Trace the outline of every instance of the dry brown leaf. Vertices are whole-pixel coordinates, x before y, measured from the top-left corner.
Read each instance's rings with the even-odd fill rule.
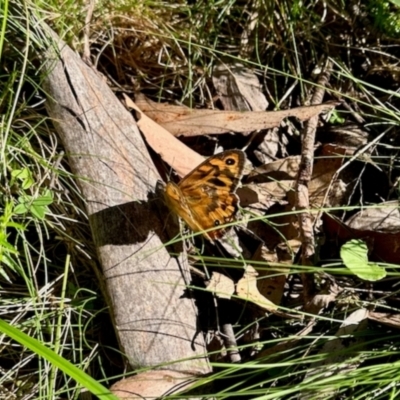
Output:
[[[160,155],[163,160],[174,169],[179,176],[182,177],[186,175],[202,162],[205,161],[203,157],[188,147],[155,122],[142,112],[130,98],[124,95],[124,99],[127,107],[135,110],[138,114],[140,118],[137,124],[149,145],[156,153]]]
[[[247,135],[256,130],[273,128],[279,126],[283,119],[289,117],[295,117],[302,121],[308,120],[312,117],[328,111],[334,108],[337,103],[328,103],[314,106],[300,107],[289,110],[271,112],[257,111],[242,112],[236,111],[227,111],[199,109],[191,109],[187,107],[153,102],[142,95],[138,95],[136,99],[136,105],[154,121],[161,125],[175,136],[194,136],[210,134],[221,134],[231,132],[236,132]]]
[[[265,215],[266,211],[274,205],[280,205],[279,211],[276,207],[275,212],[280,212],[281,216],[273,219],[277,225],[276,229],[269,229],[263,222],[250,223],[251,229],[266,242],[268,247],[273,248],[282,241],[277,230],[288,240],[298,238],[298,220],[296,215],[290,213],[295,207],[295,182],[299,168],[300,159],[297,155],[270,163],[258,168],[251,173],[245,183],[247,191],[251,191],[252,197],[248,196],[254,202],[242,203],[242,205],[251,205],[251,210],[260,216]],[[348,192],[346,187],[341,191],[336,189],[341,187],[339,179],[334,179],[337,170],[341,164],[343,158],[328,158],[324,157],[316,161],[312,177],[309,186],[310,203],[312,208],[317,210],[328,205],[336,205],[342,201]],[[317,214],[313,214],[311,218],[315,218]],[[237,192],[242,196],[242,191]]]
[[[292,264],[292,259],[291,254],[295,254],[301,244],[299,240],[294,240],[290,242],[282,243],[273,251],[270,250],[264,245],[259,246],[252,259],[252,260],[257,261],[257,265],[264,265],[269,267],[267,268],[257,268],[258,275],[257,286],[260,293],[261,294],[276,305],[281,304],[281,300],[284,292],[284,288],[286,281],[287,275],[290,269],[289,267],[277,266],[278,263],[284,264],[282,263]],[[272,264],[271,267],[267,265]]]
[[[361,231],[370,230],[383,233],[400,233],[400,216],[399,201],[392,201],[377,205],[377,208],[368,208],[363,210],[349,218],[346,222],[346,225],[353,229]]]
[[[323,217],[325,231],[328,237],[342,244],[347,241],[353,239],[363,239],[368,242],[371,253],[370,260],[382,261],[396,264],[400,262],[400,218],[399,205],[398,201],[392,201],[379,204],[375,208],[371,208],[363,210],[353,216],[345,224],[332,216],[326,214]]]
[[[281,160],[278,160],[257,168],[249,175],[248,182],[257,183],[255,191],[259,194],[259,204],[257,208],[266,208],[276,203],[282,203],[284,199],[287,199],[290,193],[294,194],[294,187],[299,169],[300,161],[300,156],[292,156]],[[314,165],[312,178],[309,184],[309,188],[310,206],[316,210],[324,206],[335,206],[343,203],[347,191],[346,185],[341,186],[340,181],[336,179],[332,182],[336,172],[343,163],[343,158],[339,157],[337,153],[332,150],[330,146],[324,147],[321,158],[317,159]],[[291,202],[290,207],[295,206]],[[326,195],[329,189],[329,196]],[[339,189],[343,186],[343,190]]]
[[[268,107],[268,103],[264,95],[261,90],[261,86],[258,78],[252,70],[239,63],[233,64],[220,64],[214,68],[212,78],[213,83],[220,100],[223,106],[224,110],[249,111],[264,111]]]

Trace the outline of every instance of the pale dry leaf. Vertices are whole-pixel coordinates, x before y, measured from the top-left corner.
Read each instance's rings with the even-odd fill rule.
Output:
[[[167,164],[171,166],[180,177],[183,177],[204,161],[204,158],[174,137],[164,128],[156,123],[140,110],[134,102],[124,94],[124,99],[127,107],[133,109],[138,113],[140,117],[137,124],[149,145]]]
[[[257,283],[257,287],[261,295],[265,297],[274,304],[281,304],[281,302],[284,291],[287,275],[290,269],[289,267],[279,266],[275,264],[286,262],[279,259],[276,251],[269,250],[263,243],[254,254],[252,260],[257,262],[258,265],[263,265],[263,268],[257,268],[258,276]],[[290,257],[290,264],[292,260]],[[282,254],[282,251],[278,254]]]
[[[367,208],[352,216],[346,221],[346,225],[352,229],[361,230],[372,230],[377,232],[396,233],[400,233],[400,216],[399,201],[392,201],[391,202],[381,203],[375,208]]]
[[[236,285],[236,292],[237,296],[243,300],[251,302],[255,304],[259,307],[267,311],[271,312],[276,311],[278,307],[272,302],[262,295],[259,291],[257,285],[257,280],[258,272],[252,266],[248,265],[245,269],[245,272],[243,276]]]
[[[215,294],[219,298],[230,299],[235,291],[235,287],[234,283],[231,279],[224,275],[218,272],[213,271],[211,278],[206,285],[206,290],[210,292]]]

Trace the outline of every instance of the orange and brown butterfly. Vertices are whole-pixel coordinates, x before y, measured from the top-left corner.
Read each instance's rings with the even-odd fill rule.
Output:
[[[239,200],[235,192],[242,176],[246,157],[244,152],[240,150],[228,150],[208,158],[187,175],[177,184],[170,182],[166,185],[165,196],[168,207],[186,222],[189,228],[195,232],[203,232],[204,237],[211,241],[222,237],[227,230],[223,228],[212,230],[208,232],[203,231],[222,225],[233,222],[238,208]]]

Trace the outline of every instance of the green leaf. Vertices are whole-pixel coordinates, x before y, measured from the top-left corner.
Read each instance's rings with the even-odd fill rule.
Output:
[[[45,206],[49,205],[53,203],[53,192],[49,190],[46,190],[43,194],[37,197],[37,198],[33,200],[33,204],[36,206]]]
[[[378,265],[377,264],[368,262],[368,249],[366,244],[363,240],[357,239],[353,239],[342,246],[340,251],[340,255],[346,267],[353,273],[360,278],[366,280],[371,281],[375,281],[381,279],[386,276],[386,270]]]
[[[21,169],[16,169],[11,172],[11,176],[16,179],[22,181],[22,188],[25,189],[29,189],[34,183],[31,172],[28,168],[25,168]]]
[[[28,209],[25,204],[18,204],[14,209],[14,213],[20,215],[18,214],[23,214],[27,212],[28,210]]]
[[[29,177],[30,175],[29,170],[26,168],[22,168],[24,169],[15,169],[11,172],[11,176],[16,178],[20,180],[23,180]]]
[[[43,220],[48,209],[46,206],[38,206],[34,204],[30,209],[31,214],[35,217],[39,219]]]
[[[27,348],[46,359],[91,392],[95,396],[102,400],[118,400],[118,398],[114,395],[105,387],[83,371],[44,345],[36,339],[29,336],[0,319],[0,331],[4,333]]]
[[[15,254],[18,254],[18,252],[13,245],[9,243],[7,239],[8,237],[4,232],[0,232],[0,252],[4,251],[5,248],[8,252]]]

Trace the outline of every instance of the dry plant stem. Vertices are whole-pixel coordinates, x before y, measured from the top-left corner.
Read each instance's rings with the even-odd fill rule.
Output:
[[[82,58],[88,65],[92,65],[90,49],[90,25],[93,15],[95,4],[95,0],[87,0],[87,13],[85,18],[84,39],[84,50]]]
[[[296,210],[308,210],[310,206],[309,199],[308,185],[312,177],[314,158],[314,151],[315,137],[318,120],[318,116],[313,116],[306,124],[305,130],[303,133],[301,161],[296,186]],[[313,265],[314,245],[313,225],[309,211],[303,211],[298,214],[299,227],[302,244],[302,265]],[[332,64],[328,61],[324,71],[320,76],[311,102],[312,106],[321,103],[325,92],[324,88],[329,80]],[[313,277],[308,274],[302,274],[303,291],[305,304],[310,301],[314,292],[314,284]]]
[[[342,106],[349,111],[358,124],[363,125],[364,125],[366,121],[365,120],[358,112],[354,111],[352,107],[345,101],[343,103],[342,101]],[[365,129],[366,129],[365,125],[364,128]]]
[[[235,336],[232,325],[233,324],[227,323],[221,325],[221,328],[222,338],[231,362],[233,363],[237,363],[241,361],[241,357],[239,353]]]
[[[204,355],[206,351],[203,336],[196,336],[197,315],[192,299],[183,296],[189,274],[186,259],[171,258],[164,245],[164,216],[158,214],[159,205],[153,193],[158,177],[132,116],[121,104],[104,81],[49,29],[49,35],[55,40],[45,56],[48,61],[45,90],[49,97],[46,105],[64,145],[73,171],[77,175],[83,196],[86,200],[91,230],[103,270],[98,282],[106,287],[115,329],[123,352],[133,368],[153,367],[164,363],[164,368],[196,375],[211,372]]]

